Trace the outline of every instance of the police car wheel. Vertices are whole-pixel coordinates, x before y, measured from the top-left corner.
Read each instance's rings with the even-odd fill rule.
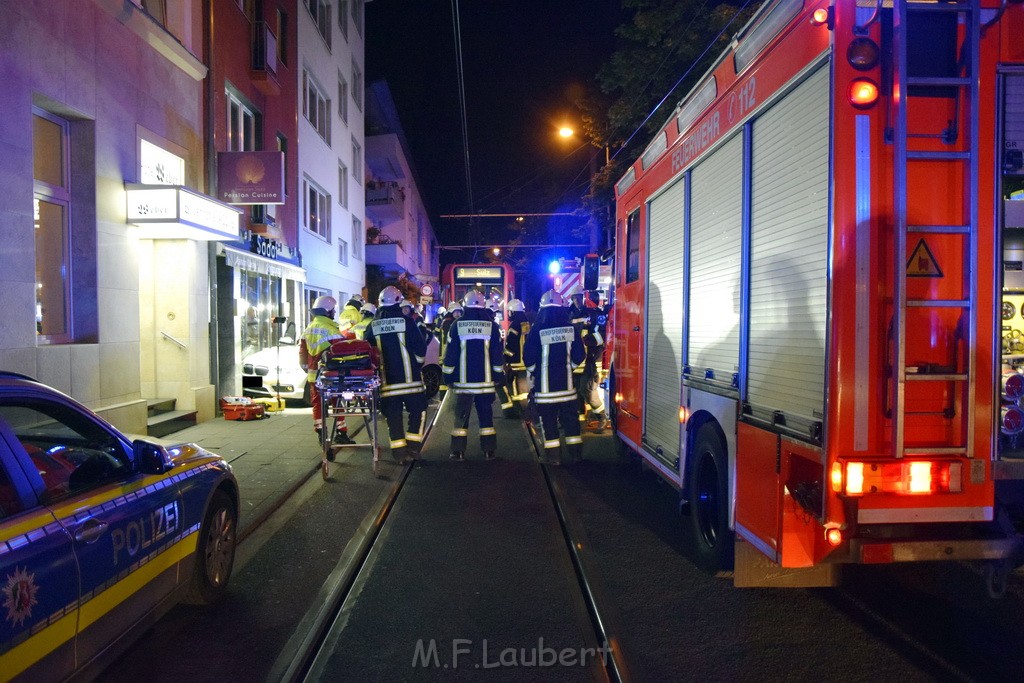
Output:
[[[192,604],[210,604],[222,597],[227,587],[233,564],[237,539],[237,517],[234,504],[228,495],[220,490],[213,494],[200,530],[192,579],[185,601]]]
[[[712,572],[731,569],[733,561],[733,533],[728,526],[728,515],[727,458],[725,445],[717,432],[711,425],[704,425],[697,434],[690,460],[687,481],[687,496],[690,512],[688,519],[694,548],[698,563],[705,569]]]

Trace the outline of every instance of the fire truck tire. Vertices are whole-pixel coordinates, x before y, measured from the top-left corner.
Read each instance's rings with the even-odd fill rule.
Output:
[[[687,498],[689,502],[691,534],[698,563],[705,569],[712,572],[731,569],[733,561],[733,534],[728,525],[728,500],[726,447],[717,431],[710,425],[706,425],[697,432],[687,480]]]

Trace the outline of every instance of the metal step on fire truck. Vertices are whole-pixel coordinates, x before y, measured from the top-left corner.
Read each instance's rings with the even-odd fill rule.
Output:
[[[615,323],[610,381],[617,438],[676,488],[688,508],[700,558],[711,568],[735,567],[736,585],[835,585],[842,564],[953,560],[987,561],[993,593],[1022,560],[1020,536],[1004,500],[1024,478],[1023,341],[1024,267],[1024,191],[1024,5],[999,1],[929,2],[894,0],[776,0],[765,4],[688,95],[616,186]]]

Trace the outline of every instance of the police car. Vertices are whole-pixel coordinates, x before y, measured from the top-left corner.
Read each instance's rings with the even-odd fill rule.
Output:
[[[177,601],[211,603],[225,592],[233,564],[238,516],[238,486],[226,461],[190,443],[169,448],[141,439],[133,442],[89,410],[59,392],[18,374],[0,372],[0,679],[53,680],[92,671],[128,644],[127,636],[147,626]]]

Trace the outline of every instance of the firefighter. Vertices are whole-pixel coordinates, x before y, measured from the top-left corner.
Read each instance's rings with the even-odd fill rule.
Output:
[[[532,376],[535,406],[541,420],[544,436],[545,461],[554,465],[560,464],[559,449],[559,425],[564,436],[568,460],[575,461],[582,459],[582,441],[576,406],[576,392],[573,386],[573,370],[584,362],[585,354],[580,332],[574,328],[560,293],[550,290],[541,297],[539,312],[523,346],[523,362]]]
[[[316,385],[317,373],[321,354],[330,347],[331,341],[343,338],[343,334],[334,319],[337,302],[331,295],[319,296],[314,302],[311,311],[313,318],[303,332],[299,347],[300,363],[307,371],[307,384],[309,385],[314,427],[318,439],[322,438],[323,420],[320,393]],[[343,418],[339,418],[338,426],[333,439],[334,443],[343,445],[353,443],[348,434]],[[330,450],[327,460],[334,460],[334,451]]]
[[[338,325],[341,331],[345,332],[359,323],[362,318],[361,308],[365,301],[362,295],[358,294],[353,294],[342,309],[338,317]]]
[[[370,323],[373,319],[377,311],[377,307],[369,303],[364,303],[361,308],[362,319],[351,329],[356,339],[364,339],[366,331]]]
[[[530,329],[524,303],[518,299],[513,299],[508,303],[509,319],[509,325],[506,333],[504,345],[504,354],[506,365],[506,385],[510,398],[518,406],[520,417],[525,415],[525,409],[530,389],[530,381],[522,355],[522,349]]]
[[[464,312],[463,306],[459,302],[454,302],[448,307],[448,311],[440,326],[441,334],[440,342],[441,346],[440,352],[443,359],[446,346],[448,333],[452,324],[463,316]]]
[[[591,294],[584,296],[584,306],[583,313],[587,320],[583,330],[587,333],[584,343],[586,354],[580,387],[581,404],[580,409],[588,428],[597,433],[603,432],[605,421],[605,407],[600,388],[603,371],[603,358],[605,350],[605,335],[607,316],[604,310],[591,299]],[[589,406],[590,411],[589,422],[586,415]]]
[[[585,295],[582,291],[571,294],[569,298],[570,303],[569,312],[571,323],[579,334],[584,346],[585,355],[588,355],[592,339],[588,339],[590,319],[586,312],[584,303]],[[573,369],[573,386],[576,392],[578,420],[581,424],[585,421],[587,406],[584,396],[584,379],[585,363],[581,363]]]
[[[486,460],[493,460],[496,456],[497,437],[493,422],[492,406],[497,384],[504,385],[503,366],[503,353],[499,326],[494,322],[492,313],[486,308],[486,300],[480,292],[471,289],[464,297],[465,314],[450,326],[443,367],[446,386],[456,394],[455,413],[451,444],[451,460],[463,461],[468,439],[468,425],[472,408],[476,406],[481,447]]]
[[[402,294],[397,287],[387,286],[378,294],[379,307],[365,334],[366,341],[377,347],[380,355],[381,395],[381,409],[388,424],[392,459],[403,463],[418,459],[423,440],[426,405],[425,389],[420,375],[426,349],[423,339],[412,320],[401,314]],[[404,428],[403,409],[409,412],[408,430]]]

